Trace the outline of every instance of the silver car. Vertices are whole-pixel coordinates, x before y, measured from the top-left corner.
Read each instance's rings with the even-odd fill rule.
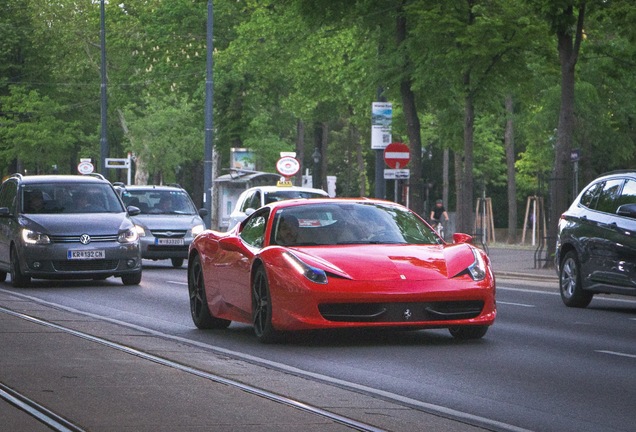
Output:
[[[139,239],[133,223],[112,185],[102,176],[61,175],[25,176],[14,174],[4,181],[0,189],[0,280],[4,281],[9,272],[13,286],[22,287],[30,285],[32,278],[45,279],[105,279],[111,276],[120,277],[125,285],[137,285],[141,281],[142,269]]]
[[[177,185],[167,186],[152,185],[146,186],[129,186],[119,185],[118,189],[125,204],[130,210],[132,205],[141,211],[132,218],[140,238],[142,258],[154,260],[170,259],[174,267],[179,268],[187,257],[189,246],[195,236],[206,228],[203,219],[208,214],[206,209],[197,209],[187,192]]]

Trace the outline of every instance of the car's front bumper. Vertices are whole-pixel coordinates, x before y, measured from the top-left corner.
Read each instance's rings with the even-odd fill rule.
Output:
[[[19,263],[21,272],[26,276],[45,279],[89,279],[138,273],[141,269],[141,257],[139,243],[121,244],[117,242],[109,242],[99,243],[95,242],[88,245],[83,245],[79,243],[56,243],[45,245],[22,245],[18,250]],[[97,257],[84,258],[80,259],[70,258],[69,251],[81,252],[87,255],[97,255]]]
[[[160,259],[169,259],[174,258],[187,259],[188,255],[189,247],[193,240],[191,237],[175,238],[168,238],[170,239],[156,237],[152,235],[147,235],[140,238],[141,248],[141,254],[144,259],[151,259],[155,260]]]

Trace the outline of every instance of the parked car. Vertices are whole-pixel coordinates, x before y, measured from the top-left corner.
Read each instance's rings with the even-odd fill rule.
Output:
[[[586,186],[569,208],[561,217],[559,222],[556,252],[556,266],[559,276],[561,297],[565,305],[572,307],[587,307],[596,293],[610,293],[630,295],[636,295],[636,170],[609,173],[596,179]]]
[[[276,341],[284,332],[314,329],[390,327],[395,328],[447,328],[453,337],[460,339],[483,338],[496,316],[495,281],[489,260],[484,251],[469,244],[472,238],[466,234],[454,233],[455,244],[448,244],[417,214],[400,205],[382,200],[334,198],[330,199],[290,200],[269,204],[256,211],[231,232],[206,231],[198,236],[191,246],[188,264],[188,283],[191,316],[197,328],[227,328],[232,321],[252,324],[257,338],[263,342]]]
[[[267,204],[283,200],[302,198],[320,198],[329,197],[328,193],[321,189],[292,186],[260,186],[247,189],[241,193],[233,210],[230,216],[227,230],[229,231],[251,214],[257,209]]]
[[[140,283],[142,275],[141,254],[139,239],[133,223],[122,202],[110,182],[100,175],[40,175],[26,176],[14,174],[1,184],[0,191],[0,278],[3,282],[9,272],[13,286],[24,287],[30,284],[32,278],[43,279],[105,279],[111,276],[120,277],[125,285],[135,285]]]
[[[132,218],[140,238],[142,258],[154,260],[170,259],[174,267],[181,267],[188,254],[188,249],[194,237],[205,229],[203,218],[209,213],[204,208],[197,210],[189,194],[184,189],[177,185],[160,186],[156,185],[140,186],[126,186],[122,184],[117,184],[121,196],[126,206],[133,206],[141,210]]]

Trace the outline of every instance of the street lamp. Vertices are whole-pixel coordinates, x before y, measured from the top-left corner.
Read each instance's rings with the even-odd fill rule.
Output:
[[[100,41],[101,61],[100,65],[101,79],[101,125],[100,148],[100,165],[101,167],[100,172],[104,175],[106,175],[106,158],[108,158],[109,152],[109,147],[107,137],[107,87],[106,64],[106,50],[105,11],[104,0],[101,0],[100,5]]]
[[[314,164],[313,181],[313,187],[317,188],[321,188],[321,186],[322,186],[320,181],[321,177],[320,172],[320,168],[321,154],[317,146],[316,146],[312,155],[313,160]]]

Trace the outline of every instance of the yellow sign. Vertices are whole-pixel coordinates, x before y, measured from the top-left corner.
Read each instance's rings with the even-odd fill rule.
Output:
[[[278,181],[277,184],[278,187],[292,187],[293,185],[291,181]]]

